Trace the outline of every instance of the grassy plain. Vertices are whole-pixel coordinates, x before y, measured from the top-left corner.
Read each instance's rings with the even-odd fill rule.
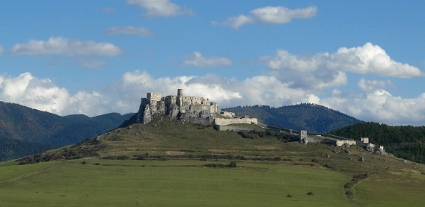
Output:
[[[343,186],[351,177],[324,169],[318,169],[307,167],[282,165],[277,163],[263,164],[255,162],[238,162],[237,168],[207,168],[202,165],[209,163],[216,163],[229,164],[225,161],[203,161],[177,160],[159,161],[150,160],[136,161],[132,160],[122,161],[102,160],[94,159],[85,159],[86,164],[81,164],[82,160],[67,161],[50,163],[56,167],[39,170],[45,167],[33,167],[41,164],[27,165],[32,167],[34,171],[30,176],[20,177],[8,177],[9,182],[0,185],[0,206],[355,206],[345,197]],[[13,171],[21,165],[0,167],[1,174]],[[314,195],[307,195],[310,191]]]
[[[383,206],[390,207],[409,206],[416,207],[424,206],[425,202],[424,198],[425,194],[425,175],[414,171],[404,173],[391,176],[385,176],[385,177],[378,175],[364,181],[359,184],[354,188],[356,200],[360,203],[368,204],[364,206],[378,207]]]

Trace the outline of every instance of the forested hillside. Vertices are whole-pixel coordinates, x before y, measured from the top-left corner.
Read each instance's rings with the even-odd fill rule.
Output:
[[[342,113],[320,105],[312,104],[301,104],[297,105],[285,106],[280,107],[260,106],[240,106],[232,108],[226,108],[222,110],[234,112],[238,116],[250,115],[250,117],[256,117],[261,122],[268,125],[287,128],[297,130],[308,130],[309,132],[324,133],[350,125],[363,122],[355,118]]]
[[[4,138],[0,138],[0,161],[3,161],[26,156],[33,154],[39,153],[47,150],[55,148],[56,146],[50,144],[34,143],[19,140]]]
[[[332,134],[358,140],[362,137],[369,137],[370,142],[384,145],[387,151],[395,155],[395,156],[421,163],[425,163],[425,126],[389,126],[385,124],[382,124],[372,122],[360,123],[329,132]]]
[[[71,115],[62,117],[54,114],[33,109],[17,104],[0,102],[0,135],[2,146],[2,152],[0,155],[0,160],[29,155],[25,153],[38,153],[50,148],[77,143],[83,140],[111,130],[117,127],[126,120],[133,114],[122,115],[117,113],[113,113],[92,117],[88,117],[84,115]],[[34,145],[34,149],[27,149],[30,145]]]

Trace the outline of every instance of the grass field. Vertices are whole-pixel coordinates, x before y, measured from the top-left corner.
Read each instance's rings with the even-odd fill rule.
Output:
[[[425,175],[415,172],[406,172],[406,173],[390,176],[383,177],[377,176],[362,182],[355,187],[355,196],[358,202],[368,204],[364,206],[378,207],[379,206],[393,207],[406,206],[412,207],[416,206],[418,207],[425,206]]]
[[[86,164],[81,164],[82,160],[59,162],[52,162],[30,165],[0,166],[0,175],[13,174],[18,176],[2,176],[0,190],[0,206],[355,206],[345,197],[343,186],[351,177],[331,171],[304,167],[273,164],[263,164],[251,162],[238,162],[237,168],[207,168],[202,165],[209,163],[217,163],[228,164],[227,162],[213,161],[155,161],[151,160],[137,161],[118,161],[91,159],[85,159]],[[17,169],[26,171],[16,175]],[[314,195],[307,195],[310,191]]]
[[[425,186],[425,166],[388,155],[380,155],[368,152],[360,147],[335,146],[310,143],[306,145],[295,142],[287,142],[271,134],[256,138],[244,138],[236,132],[225,131],[219,132],[210,127],[206,127],[175,121],[168,121],[163,117],[157,117],[153,124],[135,124],[125,128],[120,128],[77,144],[53,150],[16,162],[0,163],[0,206],[242,206],[424,206]],[[237,168],[206,168],[205,164],[229,164],[232,160],[237,162]],[[33,163],[36,159],[39,164],[17,165],[17,163]],[[57,160],[48,162],[42,160]]]

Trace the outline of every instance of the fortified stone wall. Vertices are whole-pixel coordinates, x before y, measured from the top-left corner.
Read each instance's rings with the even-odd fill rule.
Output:
[[[368,151],[370,152],[374,152],[378,154],[386,154],[386,153],[383,146],[370,143],[369,142],[369,138],[361,138],[361,141],[351,140],[345,139],[335,140],[331,140],[326,138],[322,138],[309,136],[308,135],[306,130],[301,130],[300,132],[299,139],[300,143],[306,144],[309,143],[317,143],[328,144],[337,146],[350,145],[354,145],[359,146],[364,148]]]
[[[222,125],[239,124],[258,124],[258,120],[255,118],[234,118],[230,119],[222,118],[217,118],[214,120],[214,124],[217,125]]]
[[[358,143],[354,140],[337,140],[336,142],[336,146],[343,146],[344,144],[349,145],[355,145]]]
[[[236,132],[241,131],[251,131],[254,129],[251,127],[238,126],[232,125],[217,125],[213,126],[219,131],[238,131]],[[266,131],[263,129],[257,129],[257,128],[254,130],[259,131]]]

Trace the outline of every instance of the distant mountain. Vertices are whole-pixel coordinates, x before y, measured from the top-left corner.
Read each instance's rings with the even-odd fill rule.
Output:
[[[334,135],[341,136],[358,140],[362,137],[368,137],[371,142],[385,146],[386,151],[390,152],[395,156],[421,163],[425,163],[425,126],[389,126],[389,125],[371,122],[359,123],[329,132]]]
[[[33,109],[18,104],[10,103],[0,102],[0,143],[9,143],[1,146],[3,146],[0,156],[0,160],[15,158],[23,153],[15,153],[21,150],[19,146],[30,146],[34,143],[38,143],[38,145],[33,145],[34,149],[38,149],[35,153],[43,151],[50,148],[77,143],[83,140],[111,130],[117,127],[134,114],[129,114],[121,115],[117,113],[112,113],[94,117],[90,117],[83,115],[71,115],[62,117],[54,114]],[[2,157],[2,153],[9,150],[9,154]],[[33,153],[29,148],[26,152]],[[6,150],[5,146],[10,146]]]
[[[324,133],[357,123],[364,122],[355,118],[329,108],[320,105],[312,104],[300,104],[298,105],[285,106],[274,108],[276,107],[264,106],[240,106],[232,108],[226,108],[222,110],[233,112],[238,116],[242,117],[246,115],[257,118],[261,122],[267,125],[297,130],[306,130],[309,132],[320,133]]]

